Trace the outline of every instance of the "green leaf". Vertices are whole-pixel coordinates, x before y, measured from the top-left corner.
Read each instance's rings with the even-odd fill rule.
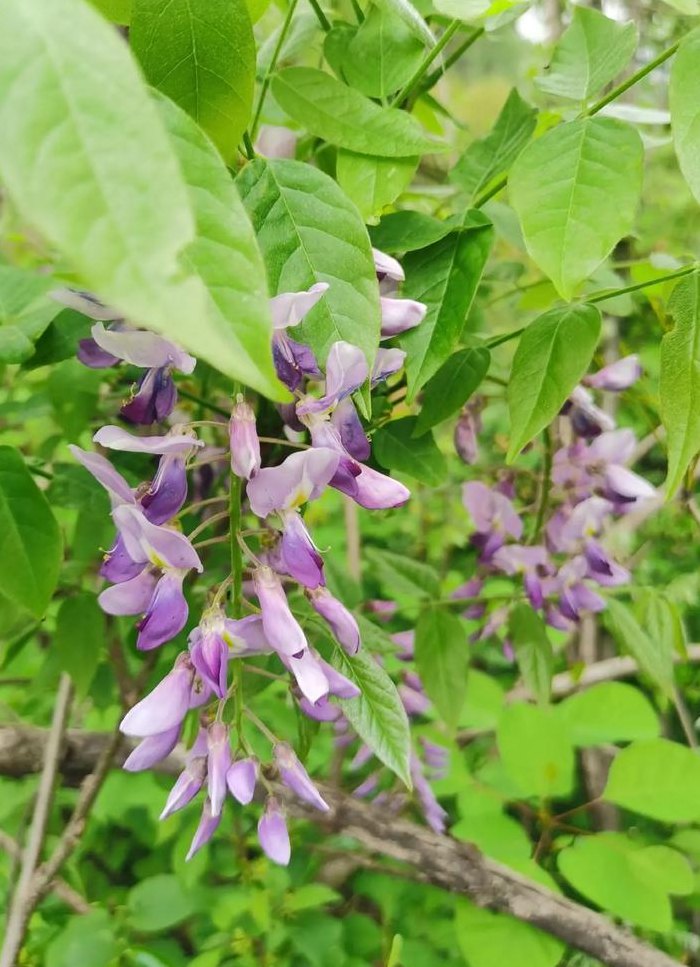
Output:
[[[54,418],[68,440],[77,439],[95,417],[100,386],[103,377],[101,372],[87,368],[76,359],[72,357],[52,367],[49,373],[47,385],[48,396],[51,402]]]
[[[211,361],[220,353],[229,356],[228,374],[275,400],[285,399],[287,394],[277,379],[272,360],[271,344],[272,330],[263,260],[259,250],[254,230],[236,187],[215,148],[194,122],[171,101],[159,97],[159,106],[183,173],[196,219],[197,237],[185,254],[186,264],[201,277],[207,288],[206,304],[208,327],[200,336],[198,352]]]
[[[133,0],[130,42],[149,82],[187,111],[210,137],[227,161],[234,159],[237,148],[251,115],[255,80],[255,46],[250,15],[244,0]]]
[[[437,446],[431,433],[427,432],[417,439],[413,438],[417,427],[417,417],[410,416],[391,421],[376,431],[373,437],[373,450],[375,458],[383,467],[405,473],[430,486],[437,486],[445,480],[447,473],[447,462]]]
[[[363,554],[372,567],[378,581],[394,594],[402,594],[409,597],[438,596],[440,586],[439,577],[433,568],[408,556],[398,554],[369,545]]]
[[[258,159],[245,167],[237,184],[255,229],[266,262],[268,281],[274,293],[302,290],[321,280],[330,284],[330,288],[295,331],[295,338],[310,345],[322,364],[333,342],[344,340],[362,348],[371,366],[378,345],[380,324],[379,296],[369,238],[357,211],[332,179],[313,166],[290,160],[265,161]]]
[[[469,659],[469,648],[464,628],[458,618],[443,608],[428,608],[421,613],[415,631],[415,658],[417,669],[427,695],[446,724],[453,730],[459,720],[466,695]]]
[[[467,692],[462,715],[459,724],[465,728],[489,731],[495,730],[503,706],[505,691],[495,678],[472,667],[469,672],[467,683]]]
[[[618,75],[630,60],[637,46],[638,32],[633,21],[621,23],[610,19],[598,11],[587,7],[575,6],[571,23],[557,43],[551,61],[544,74],[537,78],[535,82],[540,89],[551,94],[579,101],[585,101]]]
[[[41,366],[63,361],[76,355],[80,340],[90,336],[90,330],[93,322],[81,313],[71,309],[64,309],[55,317],[36,342],[33,354],[25,364],[25,369],[30,370]]]
[[[401,346],[407,353],[406,366],[409,398],[413,399],[418,391],[453,352],[461,335],[487,260],[493,239],[493,229],[489,220],[479,212],[469,211],[462,218],[457,230],[423,250],[409,254],[403,262],[406,278],[402,294],[427,305],[426,317],[420,325],[401,336]]]
[[[653,738],[659,735],[658,717],[651,704],[642,691],[630,685],[617,682],[603,682],[570,696],[555,707],[556,714],[566,725],[575,745],[581,747]]]
[[[677,283],[667,308],[674,321],[674,328],[665,334],[661,342],[660,397],[661,420],[666,431],[668,452],[667,496],[672,498],[680,486],[690,463],[700,450],[700,275],[694,274]],[[700,112],[697,123],[700,128]]]
[[[342,900],[342,895],[324,883],[307,883],[301,885],[284,899],[284,907],[286,912],[295,913]]]
[[[290,67],[279,72],[272,81],[272,92],[278,103],[289,116],[311,134],[358,153],[384,157],[404,157],[445,150],[445,144],[427,136],[417,121],[406,112],[391,108],[382,108],[366,97],[321,70],[303,67]]]
[[[408,788],[412,786],[410,772],[410,733],[408,719],[393,681],[371,655],[361,651],[351,658],[337,648],[330,657],[334,667],[356,684],[362,693],[358,698],[338,700],[338,704],[354,729],[379,759],[401,779]]]
[[[481,347],[470,347],[458,351],[447,360],[425,386],[422,398],[421,408],[414,431],[416,436],[422,435],[429,429],[445,420],[462,407],[479,387],[489,368],[491,358],[488,349]]]
[[[501,967],[505,964],[520,964],[530,967],[556,967],[561,959],[566,946],[562,941],[521,921],[507,915],[479,908],[466,899],[458,899],[456,906],[456,934],[459,947],[469,967]]]
[[[130,890],[127,903],[130,928],[143,932],[158,932],[173,926],[191,916],[195,909],[193,901],[184,890],[177,876],[169,874],[163,874],[145,878]]]
[[[511,375],[507,391],[512,436],[506,461],[512,462],[525,445],[529,442],[555,418],[571,392],[588,369],[600,335],[601,317],[597,307],[584,305],[555,308],[542,315],[529,325],[521,337],[513,359]]]
[[[700,0],[663,0],[666,4],[681,13],[689,15],[696,15],[700,14]]]
[[[622,919],[651,930],[666,932],[672,928],[672,913],[668,893],[687,893],[693,890],[693,876],[688,862],[676,851],[664,846],[647,846],[629,839],[623,834],[612,832],[579,837],[572,846],[563,850],[558,857],[559,869],[573,887],[590,901]]]
[[[455,229],[452,220],[441,221],[419,211],[403,210],[385,215],[377,226],[370,227],[370,236],[374,246],[386,252],[393,253],[407,252],[425,248],[440,240]]]
[[[546,799],[566,797],[571,794],[574,784],[575,757],[573,747],[566,731],[556,717],[552,707],[535,706],[523,703],[514,703],[503,710],[497,732],[498,749],[506,771],[525,797],[535,797]]]
[[[104,614],[98,604],[93,592],[81,592],[74,596],[63,600],[58,612],[53,644],[60,668],[70,675],[79,697],[84,697],[88,691],[105,647],[106,624]]]
[[[675,656],[687,657],[687,641],[684,625],[677,604],[666,595],[653,587],[634,590],[634,611],[639,622],[649,637],[667,657],[667,661],[672,662]]]
[[[415,33],[404,21],[389,10],[376,6],[371,6],[364,20],[352,37],[345,51],[341,64],[342,75],[350,86],[368,97],[385,99],[399,90],[409,80],[424,57],[424,43],[416,37]]]
[[[56,301],[48,298],[47,294],[54,284],[52,279],[23,269],[0,264],[0,361],[10,363],[20,363],[33,356],[35,343],[46,329],[53,318],[60,313],[61,307]]]
[[[696,199],[700,203],[700,67],[700,29],[695,29],[684,38],[672,62],[669,86],[669,103],[674,144],[682,173]]]
[[[508,625],[509,637],[512,642],[519,669],[525,684],[540,703],[549,702],[554,662],[553,650],[542,618],[528,604],[522,603],[516,605],[510,612]]]
[[[640,136],[632,126],[610,118],[593,117],[581,119],[557,126],[526,147],[514,163],[509,180],[510,200],[519,216],[528,252],[564,298],[570,299],[577,288],[599,265],[622,237],[631,231],[642,184],[643,148]]]
[[[430,29],[421,15],[414,5],[407,0],[375,0],[376,5],[382,9],[393,13],[404,21],[412,30],[416,36],[422,39],[424,43],[431,47],[435,45],[435,39]]]
[[[613,760],[603,795],[604,800],[665,823],[680,823],[697,821],[700,817],[700,757],[691,749],[665,739],[656,739],[636,742],[621,751]]]
[[[637,620],[630,608],[622,602],[612,597],[607,600],[605,620],[613,636],[635,659],[643,671],[670,697],[673,693],[674,682],[673,653],[667,646],[665,642],[653,639],[648,635],[646,630]]]
[[[113,27],[82,0],[6,0],[0,8],[0,178],[22,214],[69,263],[85,285],[137,323],[161,332],[197,353],[203,333],[204,290],[199,279],[185,276],[178,261],[183,250],[194,238],[194,221],[178,164],[154,105],[125,44]],[[211,362],[226,372],[228,358],[223,354]],[[119,134],[120,149],[115,151],[115,131]]]
[[[94,909],[84,915],[70,917],[66,925],[51,941],[46,949],[45,967],[72,967],[81,962],[94,967],[109,967],[119,955],[119,948],[108,911],[100,909]]]
[[[131,14],[132,0],[88,0],[97,9],[108,19],[117,24],[128,26],[131,18]]]
[[[3,595],[38,618],[43,616],[57,584],[62,556],[62,544],[60,532],[46,499],[34,482],[20,453],[12,447],[0,445],[0,583]]]
[[[384,158],[361,155],[341,149],[337,152],[336,175],[339,185],[357,207],[362,217],[366,221],[376,217],[385,207],[393,202],[411,182],[418,166],[418,158]]]
[[[514,87],[510,93],[490,133],[486,136],[471,143],[464,152],[450,173],[450,179],[472,197],[484,190],[495,177],[508,171],[515,160],[530,139],[536,127],[537,110],[525,102]]]

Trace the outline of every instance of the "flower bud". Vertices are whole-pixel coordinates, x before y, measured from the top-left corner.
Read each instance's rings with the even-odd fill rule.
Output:
[[[233,473],[242,479],[249,480],[257,473],[261,465],[260,445],[256,429],[256,423],[254,411],[239,393],[233,408],[229,425],[229,431],[231,458],[231,468]]]

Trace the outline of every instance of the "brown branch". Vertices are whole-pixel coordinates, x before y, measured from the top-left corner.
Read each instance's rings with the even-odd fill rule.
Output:
[[[53,880],[50,886],[52,892],[77,914],[85,915],[91,911],[90,905],[86,899],[69,885],[65,880],[58,878]],[[12,860],[20,861],[22,856],[22,849],[14,838],[0,829],[0,847]]]
[[[330,833],[339,832],[354,837],[368,853],[387,858],[407,868],[407,876],[468,897],[480,906],[508,914],[551,934],[612,967],[678,967],[678,961],[642,942],[606,917],[568,899],[553,893],[481,854],[474,846],[442,836],[409,821],[391,816],[371,805],[328,787],[323,787],[323,793],[331,807],[329,814],[321,814],[289,797],[284,788],[276,790],[292,814],[322,824]],[[0,774],[18,777],[39,770],[47,738],[45,730],[20,727],[0,728]],[[98,758],[103,764],[107,758],[122,761],[127,749],[117,749],[113,757],[114,739],[110,735],[69,731],[66,735],[65,748],[61,766],[68,779],[73,780],[94,768]],[[178,750],[162,764],[162,771],[176,774],[183,766],[183,752]]]

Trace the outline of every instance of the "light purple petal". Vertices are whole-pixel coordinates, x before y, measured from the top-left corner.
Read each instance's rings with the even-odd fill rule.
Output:
[[[171,342],[151,332],[146,331],[126,330],[116,331],[107,329],[99,322],[92,327],[91,334],[96,343],[107,352],[136,366],[144,368],[158,368],[170,366],[186,374],[193,373],[197,360]]]
[[[328,811],[329,807],[318,791],[312,780],[292,749],[287,743],[278,743],[273,750],[275,761],[283,783],[299,797],[321,811]]]
[[[207,770],[208,794],[211,804],[212,816],[220,815],[227,792],[227,774],[231,765],[231,754],[228,727],[220,722],[214,722],[208,728],[208,751]]]
[[[177,811],[185,807],[197,794],[203,786],[206,775],[206,758],[202,756],[194,756],[190,754],[184,770],[180,773],[169,794],[159,818],[163,820]]]
[[[626,501],[641,500],[656,497],[656,488],[645,479],[627,468],[614,464],[607,467],[605,474],[605,480],[607,495],[615,499]]]
[[[354,478],[354,492],[350,492],[351,488],[347,490],[342,488],[334,477],[333,486],[349,495],[361,506],[367,509],[387,509],[401,506],[409,500],[411,494],[408,488],[391,477],[364,465],[360,465],[360,474]]]
[[[181,724],[189,708],[190,692],[194,673],[194,669],[186,653],[181,653],[176,660],[173,668],[157,686],[124,716],[119,728],[124,734],[137,737],[145,737],[168,731]]]
[[[374,362],[371,377],[371,382],[373,386],[400,371],[404,365],[407,353],[399,348],[384,348],[380,347],[377,351]]]
[[[372,252],[376,274],[381,278],[387,277],[396,281],[404,281],[405,277],[404,271],[398,260],[376,248],[372,248]]]
[[[123,315],[116,310],[104,305],[91,293],[66,287],[53,290],[49,293],[50,297],[64,306],[75,310],[95,320],[108,321],[115,321],[123,319]]]
[[[114,585],[102,591],[98,597],[98,602],[103,611],[112,615],[136,615],[143,614],[149,606],[158,581],[158,576],[147,567],[142,572],[132,579]]]
[[[292,510],[283,512],[283,531],[280,547],[284,568],[289,575],[306,587],[312,589],[324,585],[323,559],[310,536],[299,511]]]
[[[628,428],[624,428],[604,433],[598,437],[590,444],[586,453],[588,462],[625,464],[632,458],[637,443],[634,431]]]
[[[171,640],[183,629],[187,621],[189,609],[181,587],[186,571],[170,569],[163,574],[158,583],[145,615],[138,625],[137,649],[143,651],[151,650]]]
[[[360,647],[361,641],[359,627],[353,614],[325,588],[318,588],[309,595],[309,599],[314,609],[322,616],[332,629],[334,635],[345,651],[351,655],[356,654]]]
[[[297,405],[297,412],[299,416],[309,413],[321,413],[330,409],[361,386],[368,379],[369,371],[365,356],[361,349],[345,341],[337,341],[331,346],[326,363],[326,374],[325,393],[320,399],[306,398]]]
[[[381,309],[381,338],[385,339],[393,337],[418,326],[423,320],[427,311],[427,306],[414,300],[380,297]]]
[[[331,420],[338,430],[343,446],[353,458],[359,461],[367,460],[371,452],[370,442],[364,430],[355,406],[351,398],[341,401],[332,413]]]
[[[263,518],[275,511],[298,508],[307,501],[319,497],[336,472],[340,456],[329,448],[315,447],[289,455],[278,467],[262,468],[247,485],[247,494],[252,511],[259,517]]]
[[[276,863],[283,866],[288,865],[291,855],[291,846],[285,820],[274,799],[269,798],[264,812],[258,824],[258,836],[261,847],[268,857]]]
[[[124,770],[132,772],[143,771],[149,769],[167,757],[176,746],[180,736],[181,726],[179,725],[165,732],[144,738],[126,759],[123,765]]]
[[[159,455],[189,455],[194,449],[205,446],[203,441],[198,440],[193,433],[172,433],[162,436],[137,436],[118,426],[108,425],[97,431],[92,438],[94,442],[107,448],[127,452],[145,453]]]
[[[127,552],[134,561],[148,561],[156,566],[174,568],[186,570],[192,568],[201,573],[203,567],[199,558],[187,537],[182,533],[163,526],[151,524],[141,510],[133,506],[122,505],[115,508],[112,515],[124,541]]]
[[[318,659],[307,648],[297,657],[289,657],[280,653],[280,657],[288,670],[292,673],[301,692],[310,703],[314,704],[328,695],[330,690],[330,684]]]
[[[249,480],[259,471],[261,464],[260,442],[257,435],[255,414],[251,406],[240,396],[233,408],[229,425],[229,436],[231,456],[231,468],[233,473],[242,479]]]
[[[217,815],[213,815],[210,800],[207,798],[204,803],[200,822],[194,836],[189,850],[186,856],[186,861],[189,861],[212,837],[221,822],[221,814]]]
[[[203,622],[190,639],[190,652],[193,663],[198,672],[219,698],[224,698],[227,690],[227,676],[229,653],[229,649],[224,637],[225,630],[223,619],[220,627]]]
[[[587,385],[600,390],[618,392],[631,387],[641,376],[642,371],[638,355],[631,354],[616,361],[602,368],[595,374],[585,377],[584,381]]]
[[[274,330],[284,329],[298,325],[304,317],[316,304],[329,288],[328,283],[318,282],[313,285],[306,291],[282,293],[269,300]]]
[[[250,757],[238,760],[232,764],[228,770],[226,778],[229,791],[236,800],[243,805],[249,804],[253,798],[259,770],[257,759]]]
[[[262,623],[265,636],[271,647],[282,656],[291,656],[304,652],[308,647],[307,640],[300,626],[292,614],[279,578],[269,567],[263,566],[255,569],[253,576],[255,587],[261,610]]]
[[[315,656],[329,684],[329,694],[345,699],[360,697],[361,691],[357,685],[320,657]]]
[[[231,657],[242,657],[259,654],[268,654],[274,650],[265,636],[263,623],[261,615],[251,615],[241,619],[224,619],[224,637],[230,649]]]
[[[83,450],[77,446],[70,444],[68,448],[77,461],[94,477],[108,493],[113,507],[123,503],[134,503],[135,499],[133,490],[122,476],[105,457],[100,454]]]

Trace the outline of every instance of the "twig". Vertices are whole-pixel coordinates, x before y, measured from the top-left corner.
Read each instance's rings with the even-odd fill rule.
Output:
[[[437,42],[428,52],[425,57],[412,76],[405,85],[396,95],[391,103],[392,107],[399,106],[409,99],[420,83],[431,65],[440,54],[453,36],[462,26],[462,21],[456,19],[451,21]]]
[[[77,914],[85,915],[91,911],[91,907],[87,900],[63,879],[57,878],[51,883],[50,888],[52,892]],[[22,850],[19,844],[10,836],[0,829],[0,848],[13,860],[20,861],[22,856]]]
[[[73,691],[70,677],[64,673],[60,677],[54,712],[43,757],[43,766],[26,847],[24,852],[19,876],[10,905],[5,938],[0,958],[0,967],[14,967],[22,948],[28,922],[36,905],[33,896],[33,880],[41,855],[53,799],[55,782],[62,754],[63,738],[69,715]]]

